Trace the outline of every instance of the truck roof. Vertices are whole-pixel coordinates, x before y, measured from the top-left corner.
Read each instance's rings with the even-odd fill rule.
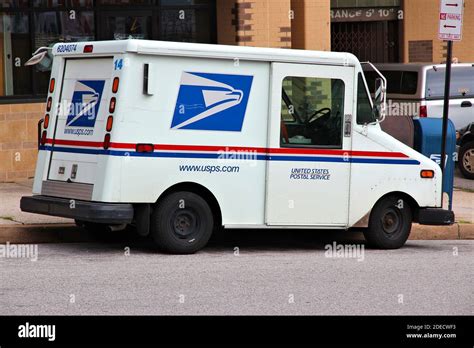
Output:
[[[52,51],[54,55],[63,56],[79,56],[84,57],[85,54],[89,56],[128,52],[140,54],[209,58],[220,59],[239,59],[255,61],[287,62],[294,63],[307,63],[332,65],[355,66],[359,64],[358,60],[353,54],[347,53],[304,50],[275,48],[264,48],[240,46],[205,44],[187,43],[163,41],[129,39],[127,40],[97,41],[89,42],[59,43],[55,44]],[[93,45],[93,53],[83,53],[84,46]]]

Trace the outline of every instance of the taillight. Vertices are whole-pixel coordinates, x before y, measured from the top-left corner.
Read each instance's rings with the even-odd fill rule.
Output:
[[[49,124],[49,114],[46,114],[44,120],[43,125],[44,129],[47,129]]]
[[[51,110],[52,102],[52,97],[49,97],[47,101],[46,110],[47,111],[49,112]]]
[[[110,146],[111,137],[110,133],[107,133],[104,137],[103,147],[104,149],[108,149]]]
[[[93,45],[85,45],[83,51],[83,53],[92,53],[93,51]]]
[[[136,147],[136,151],[139,152],[153,152],[154,150],[154,145],[152,144],[137,144]]]
[[[113,93],[117,93],[119,85],[119,78],[117,77],[115,77],[113,81],[112,90]]]
[[[106,127],[106,131],[109,132],[112,130],[113,122],[113,116],[109,115],[107,120]]]
[[[116,98],[114,97],[112,97],[110,101],[109,108],[109,112],[112,113],[114,112],[116,104]]]
[[[47,132],[45,129],[42,133],[41,139],[40,142],[41,145],[45,145],[46,144],[46,140]]]
[[[426,118],[427,116],[427,107],[426,105],[424,106],[420,106],[419,115],[420,118]]]
[[[49,91],[51,94],[54,90],[55,84],[55,80],[53,77],[50,81],[49,90]]]

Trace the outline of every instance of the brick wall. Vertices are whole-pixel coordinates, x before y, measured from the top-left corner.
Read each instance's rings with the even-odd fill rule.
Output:
[[[44,103],[32,103],[28,104],[22,104],[0,105],[0,182],[9,182],[33,177],[35,169],[37,153],[37,126],[38,120],[44,116]]]
[[[439,0],[404,0],[404,20],[403,24],[404,30],[404,62],[411,62],[410,57],[415,58],[417,62],[419,56],[427,55],[425,42],[424,53],[421,52],[422,48],[420,42],[427,41],[431,41],[432,45],[432,61],[439,63],[443,61],[445,52],[443,42],[437,39],[438,32],[439,10]]]
[[[330,25],[330,1],[326,0],[291,0],[291,6],[294,13],[294,18],[291,22],[292,36],[292,48],[327,51],[331,51],[331,40],[330,36],[331,32]]]
[[[330,2],[326,0],[217,0],[217,12],[218,44],[225,44],[246,46],[324,50],[330,50]]]
[[[413,41],[409,40],[408,43],[408,48],[409,62],[433,62],[433,40],[419,40]]]
[[[290,0],[217,0],[217,7],[218,44],[235,44],[243,46],[267,47],[282,48],[291,48],[291,31],[290,8]]]
[[[217,38],[218,44],[231,45],[236,45],[236,29],[235,14],[232,12],[235,7],[236,1],[230,0],[216,0],[217,26]]]
[[[404,62],[426,61],[425,59],[429,57],[429,47],[432,48],[432,62],[439,63],[445,62],[446,58],[446,43],[438,39],[439,11],[439,0],[404,0],[404,20],[403,24],[404,30]],[[453,57],[457,57],[460,62],[474,62],[474,20],[474,1],[465,1],[463,36],[463,40],[458,43],[454,43]],[[427,42],[431,42],[431,46]]]
[[[255,39],[251,46],[282,48],[291,48],[291,42],[292,38],[291,27],[290,8],[291,10],[290,0],[260,0],[255,2],[253,8],[253,23],[255,30]]]

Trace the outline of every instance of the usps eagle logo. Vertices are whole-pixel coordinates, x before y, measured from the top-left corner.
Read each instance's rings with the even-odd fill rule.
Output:
[[[71,104],[66,123],[67,126],[87,127],[94,127],[98,113],[103,90],[105,84],[105,80],[79,80],[75,82],[73,95],[71,99]]]
[[[204,130],[227,131],[241,131],[247,106],[253,79],[253,76],[204,73],[192,72],[183,72],[180,83],[180,87],[172,121],[171,129],[185,129]]]

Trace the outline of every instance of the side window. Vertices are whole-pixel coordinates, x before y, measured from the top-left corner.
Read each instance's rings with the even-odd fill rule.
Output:
[[[385,77],[387,81],[387,93],[390,94],[403,94],[403,92],[401,89],[402,72],[400,71],[381,71],[381,72]]]
[[[282,99],[280,143],[282,147],[309,146],[317,147],[342,148],[342,128],[344,113],[344,82],[339,79],[316,78],[310,77],[297,77],[289,76],[284,78],[282,85]]]
[[[405,94],[416,94],[418,87],[418,72],[404,71],[402,77],[401,91]]]
[[[368,95],[366,89],[363,78],[361,73],[358,74],[357,98],[357,124],[361,124],[361,125],[370,123],[375,121],[375,119],[372,110],[372,106]],[[375,81],[374,84],[375,87]]]

